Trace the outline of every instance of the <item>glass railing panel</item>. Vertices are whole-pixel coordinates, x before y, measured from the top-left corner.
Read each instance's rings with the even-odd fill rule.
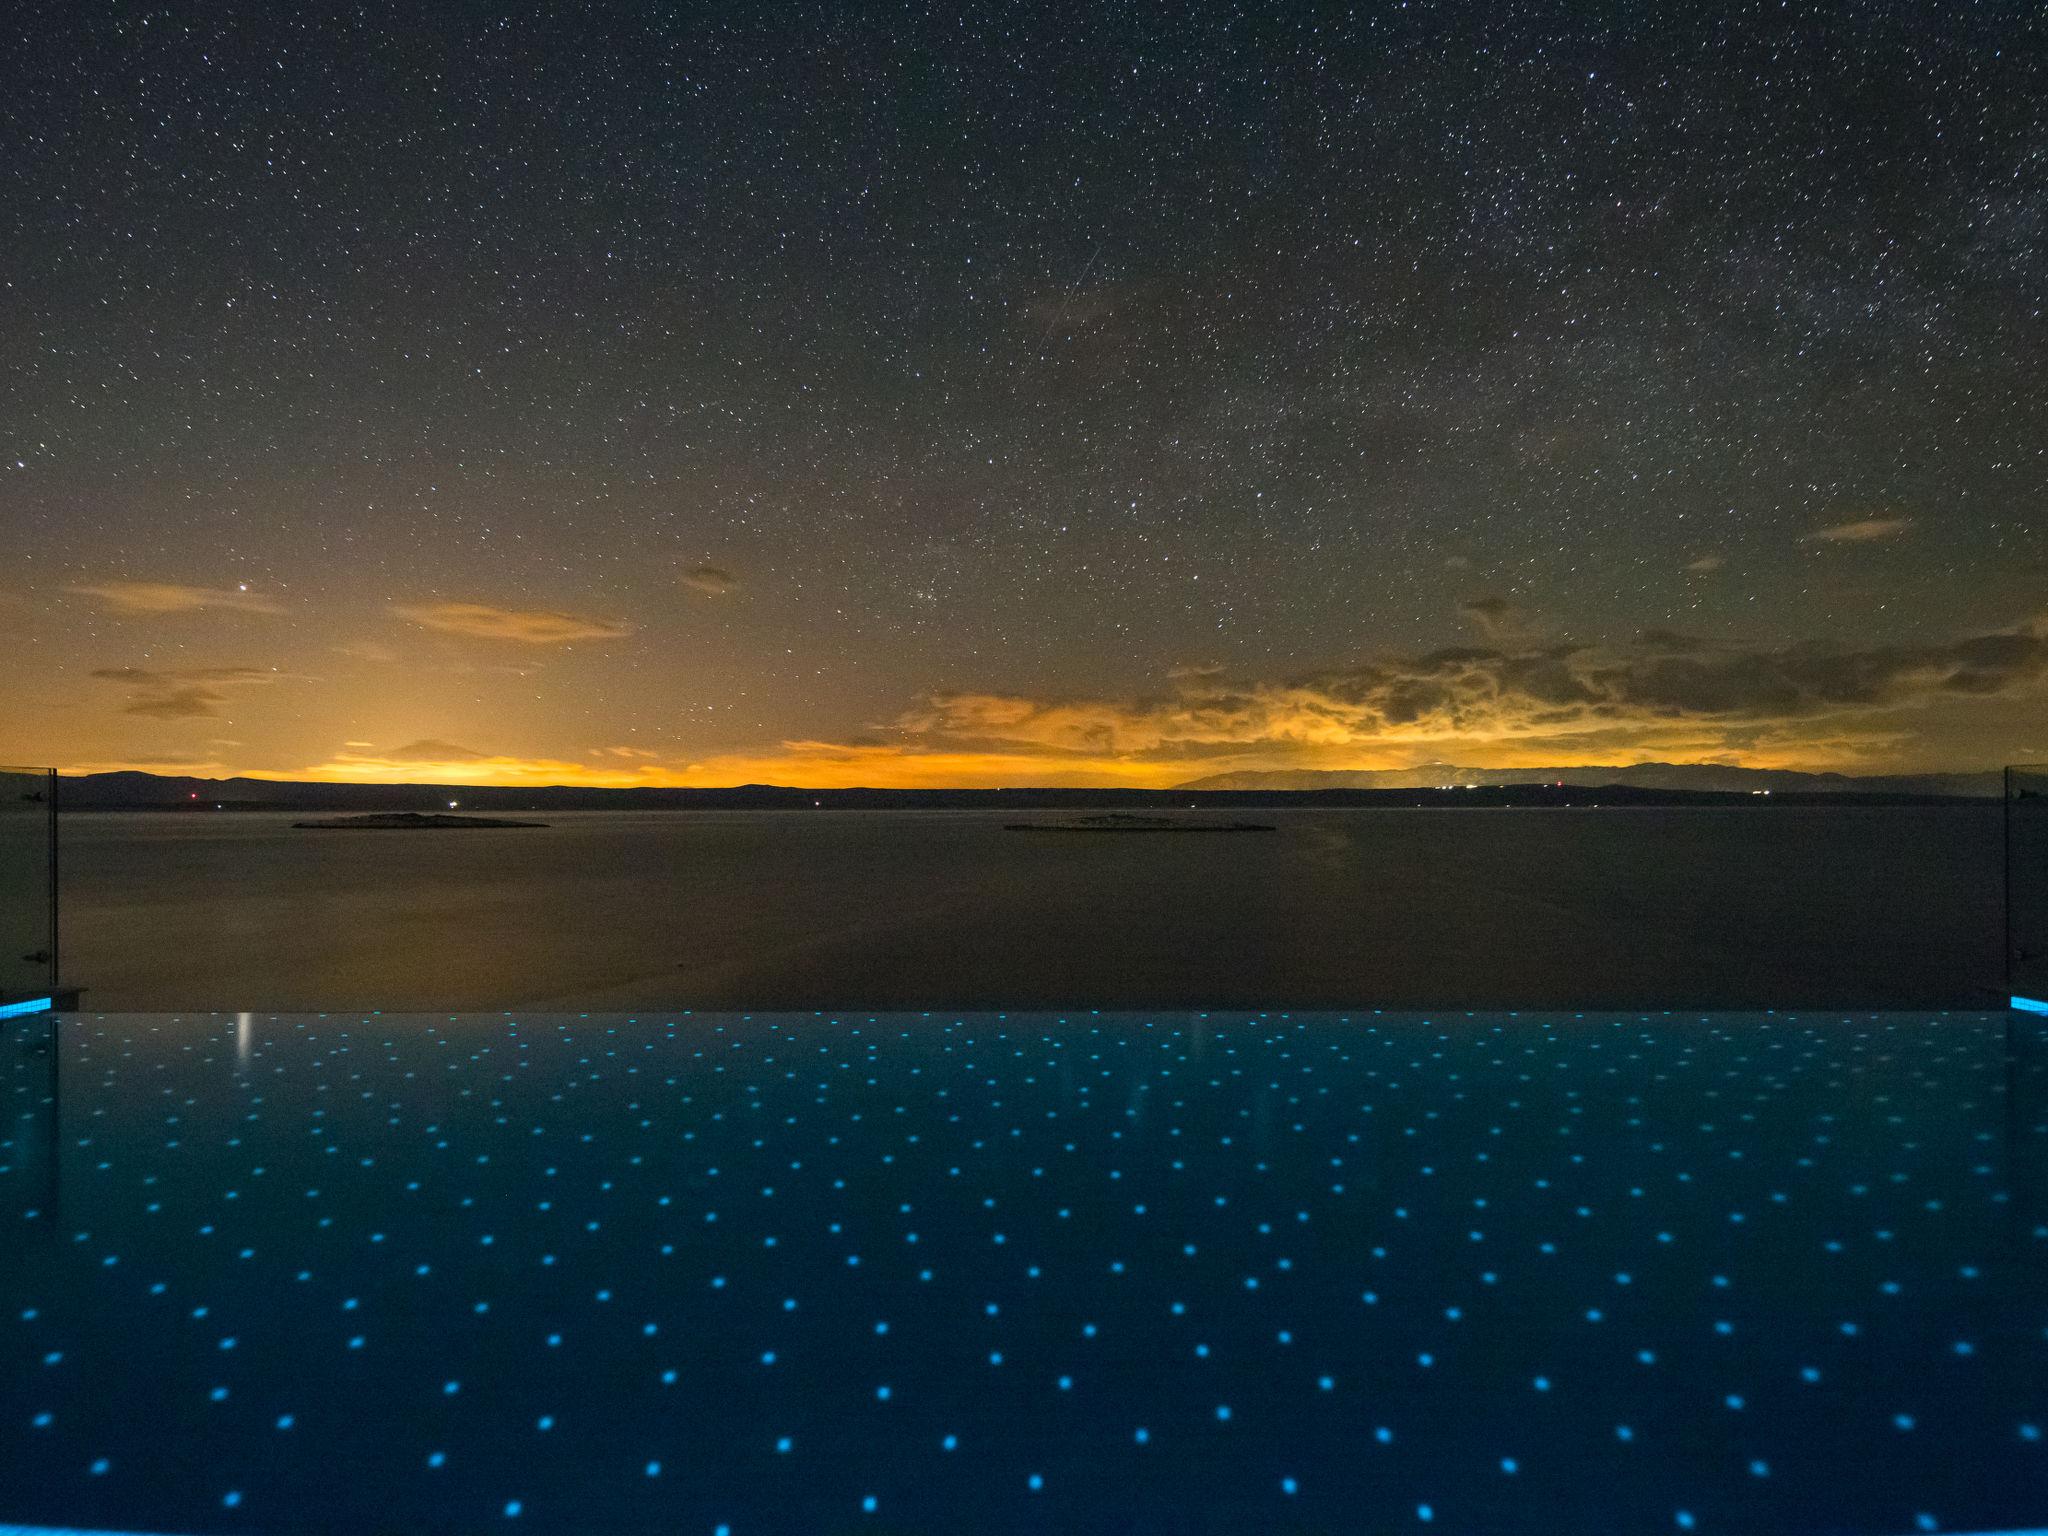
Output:
[[[0,768],[0,1005],[48,995],[57,983],[57,943],[55,901],[55,775],[48,769]]]
[[[2048,1002],[2048,765],[2011,767],[2006,772],[2005,835],[2006,897],[2005,907],[2008,980],[2013,995]]]

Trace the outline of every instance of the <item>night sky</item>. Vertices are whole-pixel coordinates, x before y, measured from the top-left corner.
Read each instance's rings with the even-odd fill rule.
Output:
[[[1983,766],[2048,751],[2048,24],[2036,3],[1668,6],[1531,4],[868,6],[129,5],[66,0],[5,7],[0,65],[0,760],[184,772],[492,782],[1170,785],[1222,770],[1703,760],[1876,770]]]

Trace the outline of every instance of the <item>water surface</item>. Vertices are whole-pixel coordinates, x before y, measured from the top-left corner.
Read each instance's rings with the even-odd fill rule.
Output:
[[[65,818],[65,968],[97,1007],[230,1008],[1344,1006],[1977,1006],[2002,977],[1999,807],[1945,809],[1260,811],[1279,831],[1268,835],[1031,837],[1002,830],[1018,813],[920,811],[549,813],[545,831],[294,832],[289,814],[120,814]]]

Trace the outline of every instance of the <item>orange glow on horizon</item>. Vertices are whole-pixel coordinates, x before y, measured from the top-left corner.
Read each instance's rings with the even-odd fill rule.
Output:
[[[905,745],[792,741],[760,752],[719,754],[690,761],[627,749],[604,749],[625,759],[612,762],[502,755],[440,758],[344,751],[300,769],[234,766],[221,761],[91,761],[63,766],[65,775],[126,771],[220,779],[375,784],[427,784],[476,787],[727,788],[756,783],[804,789],[1174,788],[1198,779],[1231,772],[1338,772],[1407,771],[1433,762],[1493,771],[1626,765],[1645,761],[1765,769],[1872,771],[1872,755],[1893,741],[1816,740],[1741,751],[1696,735],[1692,739],[1529,750],[1527,742],[1451,740],[1377,754],[1319,748],[1196,756],[1094,756],[1047,750],[977,750]]]

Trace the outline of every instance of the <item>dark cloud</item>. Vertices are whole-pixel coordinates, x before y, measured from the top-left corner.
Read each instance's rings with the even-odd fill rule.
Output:
[[[404,761],[445,762],[488,758],[488,754],[430,737],[395,748],[384,754],[388,759]]]
[[[694,567],[684,572],[679,579],[684,586],[707,595],[727,595],[739,586],[738,578],[729,570],[715,565],[706,564]]]
[[[1637,638],[1636,648],[1643,652],[1692,653],[1712,649],[1710,642],[1667,628],[1645,629]]]
[[[1170,696],[1147,699],[1049,699],[987,694],[941,694],[900,718],[899,727],[910,735],[1017,744],[1078,753],[1185,752],[1207,742],[1286,750],[1464,738],[1479,742],[1581,736],[1617,741],[1703,724],[1728,733],[1922,706],[1943,700],[2018,694],[2048,685],[2048,615],[2008,630],[1926,645],[1850,648],[1734,646],[1658,629],[1619,649],[1571,645],[1450,647],[1413,657],[1386,657],[1290,680],[1236,683],[1214,676],[1182,676]],[[1496,624],[1505,619],[1490,601],[1483,610]]]
[[[161,670],[128,667],[94,669],[90,675],[95,679],[124,685],[129,691],[120,713],[159,719],[184,719],[217,716],[227,696],[219,690],[228,685],[270,682],[280,675],[267,669],[239,666]]]
[[[1529,627],[1527,611],[1508,600],[1496,595],[1488,595],[1460,601],[1457,611],[1491,640],[1499,641],[1526,632]]]
[[[122,713],[153,718],[174,719],[217,716],[225,702],[225,696],[213,690],[195,686],[183,686],[135,696],[123,706]]]

